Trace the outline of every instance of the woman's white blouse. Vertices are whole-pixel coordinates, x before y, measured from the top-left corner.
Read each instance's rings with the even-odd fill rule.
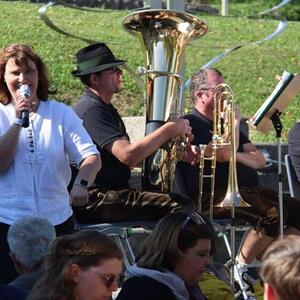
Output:
[[[28,128],[22,128],[14,159],[8,170],[4,173],[0,175],[0,222],[8,224],[12,224],[16,220],[27,215],[44,217],[51,221],[54,226],[61,223],[71,216],[72,212],[69,202],[69,195],[67,189],[68,184],[71,178],[71,171],[69,165],[70,160],[78,164],[87,157],[94,154],[99,154],[90,137],[82,125],[82,120],[78,118],[71,108],[54,100],[41,101],[37,112],[30,117],[30,124]],[[15,119],[15,110],[11,103],[5,106],[0,103],[0,136],[5,134]]]

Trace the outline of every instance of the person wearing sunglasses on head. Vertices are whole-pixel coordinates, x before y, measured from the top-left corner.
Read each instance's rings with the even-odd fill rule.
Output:
[[[79,101],[74,107],[75,112],[83,120],[83,124],[97,146],[102,158],[102,168],[98,173],[94,182],[94,186],[90,189],[90,201],[86,206],[74,208],[74,213],[80,223],[123,221],[155,221],[174,210],[181,209],[185,211],[192,211],[193,205],[190,200],[175,194],[156,193],[131,189],[129,183],[132,168],[140,166],[144,159],[152,154],[161,146],[174,137],[184,137],[191,138],[191,128],[186,120],[178,116],[174,117],[152,133],[137,141],[131,142],[121,117],[117,110],[111,103],[113,95],[120,92],[123,88],[123,72],[119,67],[127,62],[117,59],[107,45],[99,42],[80,49],[77,53],[77,69],[71,73],[80,79],[85,86],[85,90]],[[191,149],[189,157],[192,161],[194,156],[199,155]]]
[[[70,204],[79,205],[86,202],[89,194],[78,185],[83,180],[89,187],[101,166],[101,160],[98,151],[83,126],[81,121],[76,115],[71,108],[49,97],[49,88],[50,84],[46,66],[40,57],[31,46],[23,44],[12,44],[1,49],[0,54],[0,192],[0,259],[1,263],[0,274],[0,281],[9,282],[17,276],[8,254],[9,250],[6,239],[8,230],[11,224],[25,216],[37,216],[46,218],[54,225],[58,235],[69,233],[74,231],[73,214]],[[71,177],[71,170],[69,164],[69,159],[75,162],[79,169],[75,184],[69,194],[67,187]]]
[[[125,275],[126,279],[116,300],[154,300],[202,300],[206,299],[199,287],[199,282],[202,275],[207,266],[211,261],[211,257],[214,250],[215,238],[215,234],[211,224],[196,213],[189,214],[178,212],[167,215],[160,220],[145,242],[138,256],[136,265],[127,268]]]
[[[70,235],[60,237],[55,240],[50,253],[44,264],[44,274],[36,284],[29,295],[27,300],[57,300],[55,299],[66,300],[76,299],[85,300],[106,300],[111,299],[112,292],[118,290],[119,280],[123,267],[123,259],[122,252],[111,238],[96,230],[83,230]]]

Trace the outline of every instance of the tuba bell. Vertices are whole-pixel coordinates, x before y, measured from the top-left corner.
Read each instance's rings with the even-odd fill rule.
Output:
[[[142,45],[146,67],[140,69],[140,74],[145,75],[146,128],[145,135],[150,134],[161,126],[174,114],[183,114],[184,106],[183,95],[183,79],[180,74],[182,67],[182,63],[186,46],[189,40],[204,35],[207,31],[207,26],[203,21],[189,14],[177,11],[152,9],[137,12],[130,14],[123,19],[123,27],[131,34],[139,38]],[[176,162],[181,159],[185,146],[185,142],[183,138],[175,138],[164,145],[149,157],[145,159],[143,166],[143,189],[171,192],[172,188],[175,171]]]

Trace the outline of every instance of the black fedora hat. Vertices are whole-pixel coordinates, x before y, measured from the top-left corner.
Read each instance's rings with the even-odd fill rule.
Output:
[[[79,50],[76,55],[77,59],[77,69],[71,72],[74,76],[78,77],[102,71],[111,68],[115,66],[121,65],[127,62],[123,60],[116,59],[112,52],[106,44],[102,43],[96,43],[87,46]]]

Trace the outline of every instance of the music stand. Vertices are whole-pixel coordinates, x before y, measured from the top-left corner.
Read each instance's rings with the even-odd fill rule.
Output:
[[[269,131],[273,125],[276,132],[277,144],[278,166],[278,193],[279,203],[280,225],[280,236],[283,237],[283,199],[282,176],[282,166],[281,143],[281,132],[283,127],[280,118],[280,116],[289,103],[300,91],[300,75],[295,75],[288,72],[284,71],[279,82],[271,94],[264,102],[255,114],[248,122],[249,125],[260,131],[265,132]]]

